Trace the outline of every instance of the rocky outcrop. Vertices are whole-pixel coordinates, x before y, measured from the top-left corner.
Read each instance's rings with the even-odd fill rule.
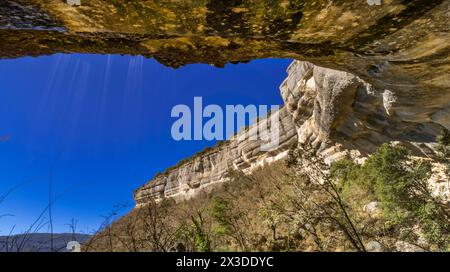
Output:
[[[294,122],[298,128],[299,142],[310,144],[320,151],[329,163],[344,156],[348,156],[353,152],[353,157],[370,154],[383,143],[395,141],[400,142],[405,145],[417,155],[433,155],[433,149],[432,145],[436,136],[443,128],[440,124],[429,122],[414,123],[406,121],[397,112],[397,97],[389,90],[380,90],[356,76],[349,73],[316,66],[307,62],[294,61],[288,69],[288,76],[281,86],[281,94],[286,103],[287,110],[292,114]]]
[[[323,157],[328,164],[340,159],[347,158],[362,160],[382,144],[388,142],[396,142],[408,147],[416,156],[431,157],[435,156],[433,146],[435,137],[444,127],[431,122],[416,124],[399,120],[395,114],[396,99],[388,90],[380,91],[360,78],[349,73],[316,66],[308,62],[294,61],[287,69],[288,76],[279,88],[286,105],[278,112],[270,116],[269,120],[274,119],[280,120],[280,144],[269,151],[261,151],[264,142],[251,140],[249,136],[255,134],[260,126],[267,127],[268,119],[262,119],[256,124],[236,135],[228,141],[188,159],[180,165],[173,167],[164,173],[160,174],[135,192],[135,199],[138,206],[152,200],[159,201],[164,198],[188,199],[205,190],[211,185],[227,181],[226,173],[231,169],[238,169],[246,172],[250,172],[260,166],[285,157],[291,142],[298,142],[313,146],[317,151],[317,155]],[[430,183],[440,194],[447,198],[449,188],[447,183],[441,183],[447,178],[445,175]],[[437,163],[435,167],[443,167]]]
[[[159,201],[164,198],[173,198],[177,200],[189,199],[201,192],[208,189],[212,185],[227,181],[227,174],[230,169],[234,169],[249,172],[256,168],[268,163],[278,160],[286,156],[290,144],[297,141],[297,136],[296,129],[290,115],[284,107],[278,111],[273,113],[267,118],[260,120],[253,125],[244,129],[231,138],[227,141],[219,143],[216,147],[201,152],[158,175],[140,189],[136,190],[134,196],[137,206],[152,200]],[[269,148],[264,148],[268,142],[264,137],[251,137],[261,133],[266,128],[279,121],[279,140],[276,146]]]
[[[81,5],[73,5],[61,0],[3,0],[0,10],[0,57],[7,58],[34,55],[80,52],[85,53],[100,53],[137,54],[154,58],[166,65],[176,67],[191,63],[209,63],[220,67],[229,62],[233,63],[268,57],[291,58],[312,62],[316,65],[354,74],[372,85],[381,92],[386,91],[385,99],[396,99],[395,106],[388,106],[403,121],[416,123],[431,122],[450,127],[449,57],[448,1],[441,0],[383,1],[382,5],[370,5],[365,1],[301,0],[224,1],[218,0],[184,1],[161,0],[155,1],[138,0],[134,1],[99,0],[80,1]]]
[[[291,58],[311,62],[318,66],[351,73],[365,81],[384,94],[383,102],[390,113],[402,122],[417,123],[435,123],[450,128],[450,109],[449,50],[448,1],[441,0],[383,1],[382,5],[370,5],[365,1],[300,0],[224,1],[219,0],[181,1],[164,0],[152,1],[137,0],[133,1],[99,0],[80,1],[81,5],[73,5],[63,0],[4,0],[0,8],[0,57],[4,58],[59,53],[106,53],[137,54],[154,58],[166,65],[176,67],[191,63],[209,63],[220,67],[229,62],[233,63],[268,57]]]

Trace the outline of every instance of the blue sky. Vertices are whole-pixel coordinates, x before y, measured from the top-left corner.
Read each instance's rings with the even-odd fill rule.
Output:
[[[270,105],[282,103],[278,88],[285,76],[289,60],[266,59],[253,61],[247,64],[229,65],[221,69],[202,64],[190,65],[175,70],[161,65],[155,61],[140,57],[111,55],[83,55],[75,54],[4,60],[0,60],[0,139],[10,138],[0,144],[0,196],[15,186],[19,186],[0,206],[0,219],[0,235],[6,235],[15,224],[14,234],[22,232],[34,221],[47,205],[49,176],[52,180],[54,197],[60,196],[53,205],[54,232],[65,232],[69,230],[67,225],[74,217],[78,222],[78,232],[89,232],[97,228],[103,220],[101,215],[108,215],[117,204],[133,203],[132,192],[157,173],[213,143],[205,141],[174,141],[170,133],[174,118],[169,117],[172,107],[178,104],[193,105],[194,96],[203,96],[203,104],[243,104]],[[44,232],[49,229],[45,227],[40,231]]]

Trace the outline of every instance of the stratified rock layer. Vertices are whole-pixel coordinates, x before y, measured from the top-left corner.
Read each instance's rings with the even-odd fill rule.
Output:
[[[356,160],[363,159],[383,143],[395,141],[402,144],[419,156],[434,156],[433,146],[434,136],[444,127],[434,123],[424,123],[415,125],[396,118],[392,106],[395,102],[395,97],[388,91],[381,92],[361,79],[349,73],[316,66],[307,62],[294,61],[287,69],[288,76],[279,88],[286,105],[278,112],[270,116],[270,123],[274,123],[272,119],[280,120],[280,143],[268,151],[260,149],[266,141],[254,140],[249,136],[255,134],[259,126],[267,127],[268,119],[263,119],[246,130],[242,131],[228,141],[205,152],[200,153],[159,175],[135,192],[135,199],[138,206],[154,200],[159,201],[164,198],[188,199],[203,191],[211,185],[227,181],[227,170],[234,169],[250,172],[262,165],[285,157],[290,143],[295,142],[311,145],[316,148],[318,156],[322,156],[328,164],[340,159],[349,158]],[[437,190],[448,190],[448,186],[444,188],[441,184]]]
[[[394,141],[401,142],[418,155],[434,153],[428,143],[434,142],[435,136],[444,128],[439,124],[432,122],[425,122],[417,123],[405,121],[397,111],[397,97],[389,90],[380,90],[356,76],[349,73],[316,66],[307,62],[294,61],[288,69],[288,76],[280,88],[282,96],[298,130],[299,142],[309,144],[317,148],[319,152],[323,152],[325,156],[330,162],[338,158],[337,146],[343,150],[353,150],[364,156],[371,153],[383,143]]]
[[[238,133],[229,140],[221,143],[217,146],[199,153],[179,164],[167,170],[163,173],[159,174],[148,183],[139,189],[135,191],[134,197],[138,206],[152,200],[159,201],[164,198],[173,198],[177,200],[190,199],[211,185],[227,181],[226,175],[230,169],[241,170],[245,172],[251,171],[255,168],[282,158],[286,155],[290,144],[297,141],[297,136],[296,129],[289,113],[283,108],[278,111],[270,115],[268,124],[268,119],[263,119]],[[252,136],[257,135],[266,128],[275,124],[276,121],[279,124],[277,134],[279,138],[276,146],[266,148],[269,141]]]

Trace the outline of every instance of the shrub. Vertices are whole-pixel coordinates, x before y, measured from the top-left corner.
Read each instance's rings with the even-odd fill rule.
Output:
[[[437,150],[440,154],[442,158],[447,159],[450,157],[450,133],[448,129],[443,129],[440,135],[438,135],[436,139],[437,145]]]
[[[395,227],[399,230],[413,227],[419,225],[421,233],[428,243],[430,249],[441,250],[446,250],[450,241],[450,231],[449,226],[450,218],[445,205],[440,198],[434,195],[429,187],[428,182],[432,172],[430,163],[422,160],[415,160],[410,157],[408,151],[403,147],[384,144],[373,154],[367,160],[363,165],[359,166],[350,161],[343,161],[333,164],[331,172],[341,185],[344,191],[350,191],[360,185],[369,193],[373,193],[375,199],[379,201],[382,211],[383,218],[388,226]],[[410,239],[416,239],[412,232]]]

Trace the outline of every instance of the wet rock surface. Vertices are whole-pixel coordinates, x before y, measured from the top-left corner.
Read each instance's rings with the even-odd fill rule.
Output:
[[[398,116],[406,122],[434,122],[449,127],[447,115],[450,107],[449,50],[448,2],[441,0],[385,1],[379,6],[369,6],[366,1],[302,1],[298,0],[260,1],[235,0],[226,2],[213,0],[191,1],[173,1],[167,0],[149,1],[85,0],[79,6],[56,0],[21,0],[17,1],[5,1],[0,10],[0,57],[7,58],[58,53],[109,53],[139,55],[153,57],[164,65],[176,67],[192,63],[208,63],[222,68],[228,62],[237,63],[267,57],[290,58],[311,62],[318,66],[348,72],[371,84],[380,91],[388,90],[396,102],[389,105],[391,114]]]
[[[56,20],[47,13],[39,8],[39,6],[33,5],[27,1],[21,0],[17,1],[3,0],[0,6],[0,29],[27,30],[47,30],[60,31],[65,30],[61,22],[57,22]]]

